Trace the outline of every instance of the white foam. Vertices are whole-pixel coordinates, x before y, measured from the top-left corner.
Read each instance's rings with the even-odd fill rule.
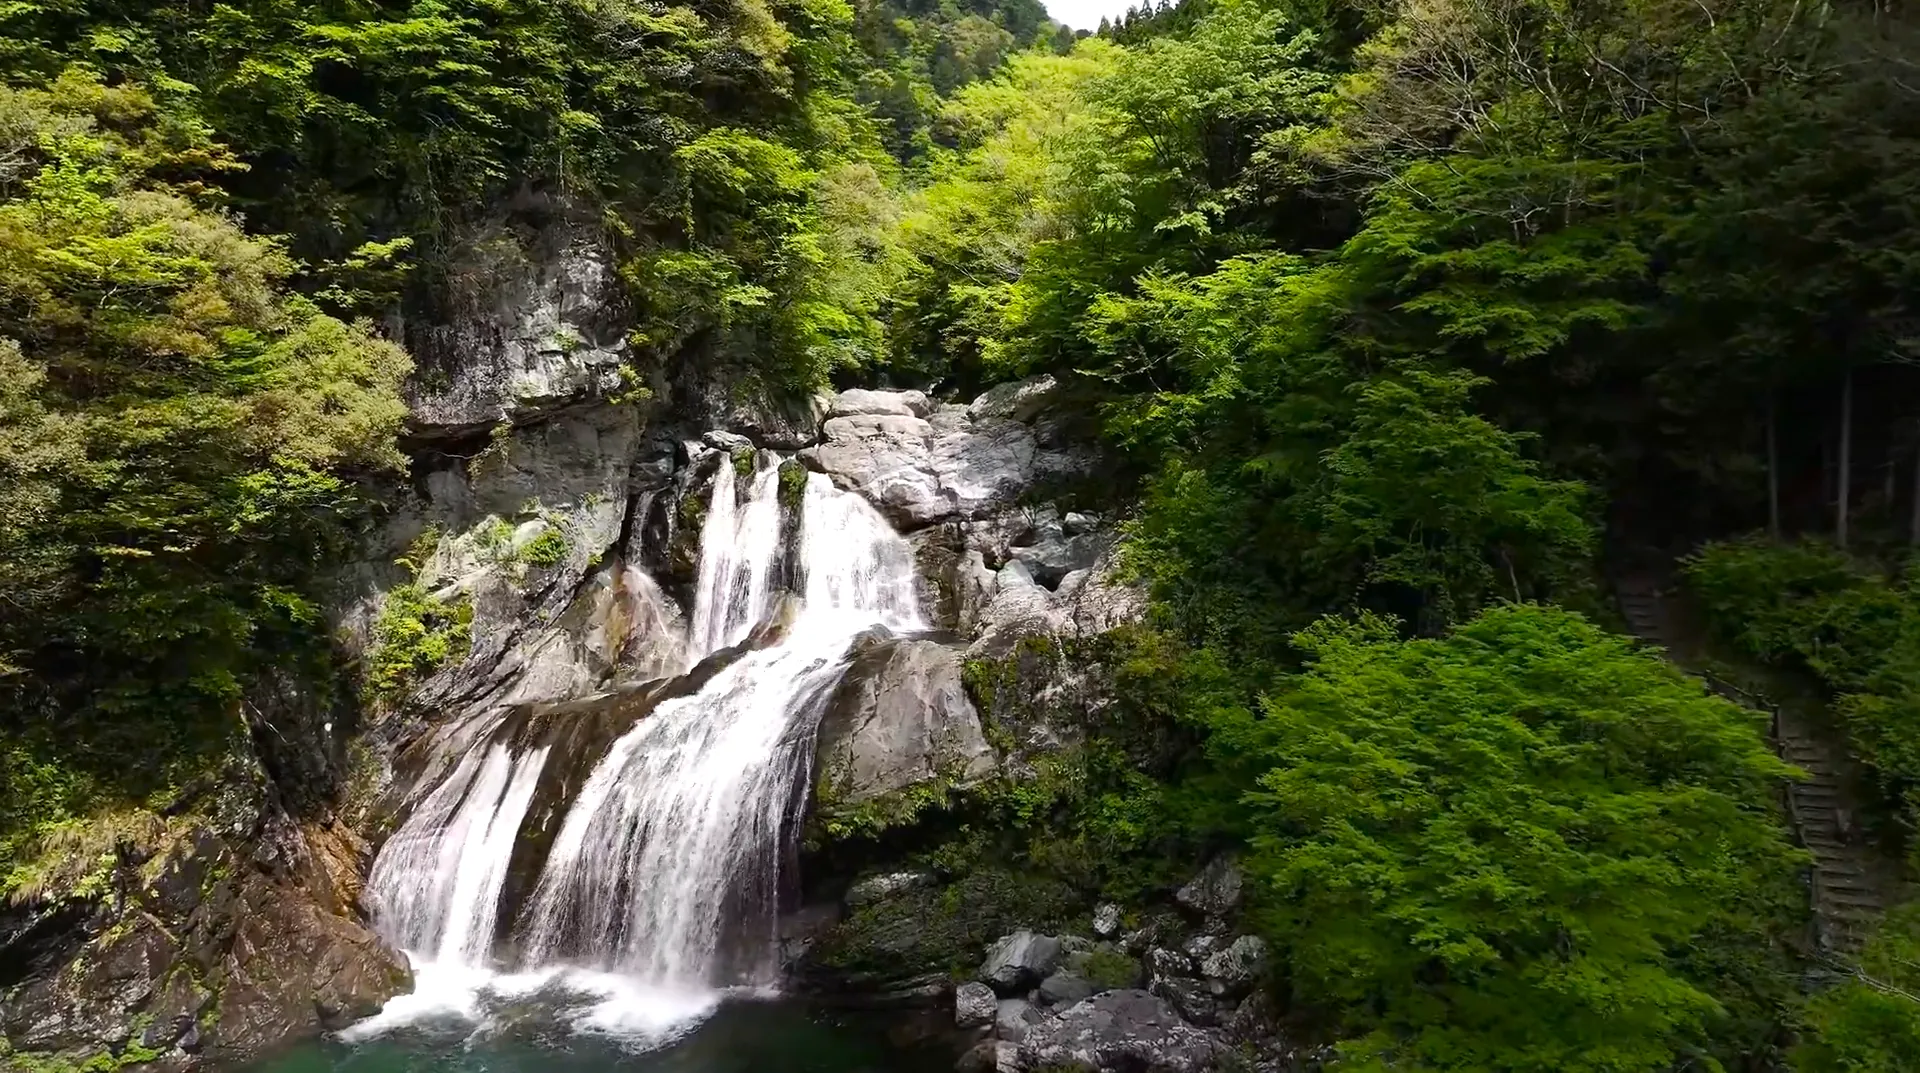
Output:
[[[357,1044],[405,1028],[455,1024],[467,1030],[469,1040],[488,1034],[499,1026],[495,1016],[501,1006],[514,1001],[540,998],[553,1006],[553,1021],[579,1034],[608,1038],[629,1051],[653,1050],[684,1038],[717,1010],[722,992],[649,987],[630,977],[610,973],[552,967],[527,972],[503,973],[465,964],[414,959],[415,990],[390,999],[378,1013],[335,1033],[338,1040]]]

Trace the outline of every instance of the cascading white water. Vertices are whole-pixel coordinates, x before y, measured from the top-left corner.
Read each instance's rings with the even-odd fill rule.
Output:
[[[716,475],[709,509],[703,524],[697,593],[688,646],[693,660],[740,642],[768,614],[774,594],[773,571],[780,541],[779,467],[765,466],[755,473],[744,508],[737,506],[734,467],[724,460]]]
[[[812,733],[820,708],[845,669],[850,642],[868,627],[919,628],[910,551],[871,507],[814,474],[804,490],[801,551],[805,602],[776,645],[746,654],[715,675],[697,694],[664,703],[615,744],[582,789],[552,847],[528,917],[524,946],[534,961],[584,960],[636,975],[651,985],[690,988],[758,981],[772,947],[783,833],[810,774]],[[743,635],[754,623],[737,615],[738,595],[766,582],[704,585],[696,620],[714,623],[714,639]],[[771,556],[747,567],[764,572],[774,568]]]
[[[506,745],[474,742],[446,779],[425,798],[383,848],[367,884],[367,900],[384,935],[398,946],[428,959],[483,964],[493,945],[499,899],[516,836],[548,754],[544,747],[516,757]]]
[[[698,584],[681,667],[743,641],[779,611],[770,644],[741,654],[692,693],[663,702],[613,743],[573,798],[516,927],[523,969],[586,968],[603,988],[609,971],[645,991],[638,1020],[648,1033],[709,1008],[711,987],[763,982],[771,959],[785,845],[811,776],[812,742],[821,708],[846,669],[854,639],[875,626],[901,631],[921,629],[910,548],[869,504],[810,473],[802,497],[797,569],[799,609],[781,609],[781,515],[778,458],[765,454],[742,502],[731,464],[721,461],[702,531]],[[515,840],[548,759],[546,747],[515,753],[505,740],[499,715],[453,732],[439,755],[444,776],[383,848],[368,884],[367,900],[382,934],[439,972],[455,970],[455,1002],[415,1000],[382,1016],[401,1023],[421,1009],[474,1014],[475,976],[493,953],[500,903]],[[643,598],[659,595],[645,574],[621,582]],[[664,628],[666,617],[649,615],[649,628]]]

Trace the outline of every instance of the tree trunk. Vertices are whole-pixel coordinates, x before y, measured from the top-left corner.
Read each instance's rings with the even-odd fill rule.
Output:
[[[1920,445],[1916,445],[1914,464],[1913,497],[1911,508],[1910,537],[1910,544],[1920,548]]]
[[[1849,500],[1851,468],[1851,446],[1853,398],[1853,372],[1848,368],[1843,381],[1837,485],[1836,545],[1844,550],[1848,545]]]
[[[1770,537],[1777,542],[1781,537],[1780,498],[1780,484],[1776,416],[1777,402],[1771,395],[1767,405],[1765,430],[1769,520],[1768,529]],[[1916,524],[1920,524],[1920,507],[1916,507]]]

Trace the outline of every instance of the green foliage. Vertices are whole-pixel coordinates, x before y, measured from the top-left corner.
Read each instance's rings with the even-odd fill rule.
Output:
[[[1085,979],[1097,987],[1105,989],[1117,989],[1138,986],[1141,980],[1141,964],[1137,959],[1111,949],[1097,947],[1088,952],[1081,966],[1081,972]]]
[[[367,693],[375,703],[394,704],[409,688],[441,666],[464,655],[469,644],[473,609],[464,593],[446,602],[414,582],[389,590],[372,628],[365,673]]]
[[[986,946],[1017,927],[1066,930],[1087,908],[1070,888],[1048,877],[985,866],[967,873],[943,887],[905,892],[862,907],[819,939],[812,957],[856,978],[901,979],[938,972],[962,980],[977,971]]]
[[[1285,946],[1298,1000],[1332,1007],[1358,1038],[1343,1047],[1342,1069],[1626,1071],[1665,1067],[1704,1044],[1725,1008],[1712,989],[1725,981],[1691,978],[1679,960],[1693,943],[1759,940],[1771,926],[1800,855],[1788,845],[1772,808],[1770,785],[1788,770],[1766,749],[1758,716],[1718,699],[1659,660],[1563,611],[1515,605],[1485,612],[1442,639],[1399,641],[1380,619],[1327,620],[1298,636],[1311,668],[1267,699],[1260,718],[1244,712],[1217,728],[1215,746],[1267,769],[1245,799],[1257,831],[1251,864],[1270,938]]]
[[[403,353],[363,324],[337,321],[289,290],[295,266],[278,241],[249,234],[209,196],[207,184],[234,170],[234,157],[201,126],[163,108],[150,89],[70,65],[37,88],[0,88],[0,404],[0,605],[0,728],[10,789],[0,837],[6,867],[30,840],[73,818],[156,800],[166,805],[236,747],[241,689],[262,666],[316,675],[322,649],[314,567],[343,548],[364,507],[356,479],[398,467],[399,383],[411,366]]]
[[[1863,953],[1856,977],[1842,981],[1814,997],[1806,1010],[1807,1030],[1801,1044],[1790,1055],[1793,1067],[1801,1073],[1895,1073],[1920,1067],[1920,903],[1911,903],[1889,912]]]
[[[1701,600],[1710,626],[1749,654],[1768,662],[1810,670],[1833,695],[1854,753],[1874,767],[1887,794],[1913,815],[1920,815],[1920,576],[1912,566],[1895,578],[1816,540],[1781,546],[1758,538],[1707,545],[1687,561],[1687,577]]]
[[[520,557],[531,565],[550,568],[559,564],[565,560],[570,550],[567,539],[559,529],[549,525],[520,551]]]

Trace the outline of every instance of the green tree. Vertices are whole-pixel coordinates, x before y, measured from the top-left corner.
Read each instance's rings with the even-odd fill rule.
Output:
[[[1688,973],[1685,952],[1719,933],[1761,942],[1801,855],[1786,842],[1769,789],[1788,770],[1765,746],[1761,717],[1717,698],[1660,660],[1566,612],[1520,604],[1486,611],[1442,639],[1400,641],[1383,620],[1327,620],[1298,636],[1312,666],[1262,706],[1216,727],[1216,748],[1263,771],[1246,800],[1255,834],[1252,865],[1271,938],[1285,947],[1296,1000],[1331,1010],[1355,1038],[1342,1047],[1342,1069],[1637,1072],[1668,1067],[1703,1048],[1725,1008],[1716,981]]]
[[[335,321],[286,288],[294,266],[278,242],[249,235],[204,198],[200,180],[233,160],[202,128],[171,121],[140,85],[109,86],[77,66],[42,90],[0,89],[0,158],[10,161],[0,205],[0,410],[8,418],[0,440],[0,638],[0,728],[8,783],[21,787],[21,813],[0,817],[0,867],[34,828],[80,810],[170,795],[232,747],[241,690],[265,666],[302,667],[324,651],[314,596],[316,565],[337,553],[365,505],[355,480],[400,467],[394,440],[406,411],[397,390],[411,363],[365,324]]]
[[[1791,1055],[1793,1068],[1804,1073],[1896,1073],[1920,1067],[1920,903],[1911,903],[1890,911],[1864,950],[1856,974],[1817,994],[1807,1006],[1807,1035]]]

